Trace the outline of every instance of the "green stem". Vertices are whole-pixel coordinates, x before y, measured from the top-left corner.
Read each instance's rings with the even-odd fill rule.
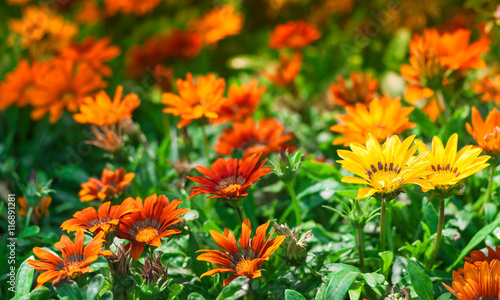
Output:
[[[384,252],[386,247],[386,200],[382,198],[382,202],[380,214],[380,239],[379,252]]]
[[[249,283],[248,298],[246,299],[250,300],[253,300],[253,293],[252,282],[250,278]]]
[[[436,259],[437,255],[439,251],[439,248],[442,236],[442,231],[444,226],[445,210],[445,199],[441,199],[440,206],[438,225],[437,230],[435,243],[431,254],[430,259],[427,264],[427,269],[433,268],[432,267]]]
[[[358,228],[356,229],[357,237],[358,251],[360,263],[360,267],[361,269],[365,269],[364,253],[363,246],[363,241],[362,228]]]
[[[206,132],[205,125],[202,126],[203,138],[205,154],[207,161],[208,167],[210,164],[210,147],[207,134]]]
[[[28,228],[29,226],[30,221],[33,210],[33,207],[30,206],[28,212],[25,225],[25,228]]]
[[[243,223],[243,219],[241,209],[242,208],[238,207],[236,209],[238,213],[241,223]]]
[[[300,226],[302,221],[301,219],[301,215],[300,206],[296,196],[296,194],[294,190],[293,185],[292,183],[286,183],[286,187],[292,199],[292,202],[295,213],[296,221],[297,226]]]
[[[490,174],[489,181],[486,193],[486,195],[484,198],[482,207],[483,207],[482,211],[486,212],[486,205],[489,201],[491,198],[491,196],[493,184],[495,172],[496,167],[492,164],[490,167]]]

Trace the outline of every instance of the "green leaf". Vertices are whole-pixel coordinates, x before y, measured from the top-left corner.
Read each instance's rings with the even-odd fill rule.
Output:
[[[66,281],[61,283],[61,280],[58,285],[54,287],[60,299],[61,298],[68,298],[72,300],[81,300],[83,299],[79,288],[75,281]]]
[[[196,292],[192,293],[187,297],[187,300],[205,300],[206,298],[202,295]]]
[[[408,263],[408,273],[411,279],[412,286],[417,294],[418,295],[425,300],[432,300],[434,299],[432,282],[429,276],[427,276],[422,268],[414,261],[410,260]]]
[[[21,232],[18,237],[19,239],[24,238],[30,237],[35,235],[39,233],[40,232],[40,228],[37,226],[32,226],[28,227]]]
[[[332,277],[329,283],[326,291],[326,295],[325,299],[338,300],[343,300],[356,278],[361,272],[355,272],[351,270],[347,269],[342,269],[335,273]]]
[[[306,299],[303,295],[296,291],[287,289],[286,291],[285,289],[285,300],[306,300]]]
[[[169,291],[168,300],[171,300],[178,299],[178,296],[182,291],[184,287],[182,284],[174,284],[169,287]]]
[[[16,297],[12,299],[18,299],[22,296],[27,295],[30,293],[34,275],[34,269],[27,267],[31,266],[27,263],[27,260],[34,259],[33,255],[29,256],[19,267],[16,277],[15,296]]]
[[[394,257],[394,256],[393,252],[389,251],[385,251],[385,252],[378,253],[381,258],[383,263],[382,264],[382,275],[384,275],[384,277],[387,277],[388,273],[393,261]]]
[[[26,299],[33,300],[43,300],[48,299],[50,294],[50,290],[47,287],[43,286],[37,290],[32,291],[28,298]]]
[[[114,295],[113,294],[111,291],[106,291],[108,292],[104,293],[100,299],[101,300],[112,300],[114,299]]]
[[[87,288],[86,295],[86,300],[94,300],[99,293],[103,285],[104,281],[104,276],[100,274],[99,274],[94,277],[90,283]]]
[[[301,165],[300,172],[304,173],[311,178],[320,181],[327,179],[332,179],[339,181],[341,180],[342,176],[339,172],[337,168],[326,164],[317,162],[311,160],[307,160]]]
[[[447,300],[451,299],[452,296],[451,293],[447,293],[443,294],[436,299],[437,300]]]

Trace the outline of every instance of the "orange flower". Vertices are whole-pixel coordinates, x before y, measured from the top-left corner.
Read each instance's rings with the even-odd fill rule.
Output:
[[[459,300],[496,299],[500,298],[500,261],[495,259],[489,263],[486,261],[482,262],[479,267],[466,262],[464,266],[464,272],[465,276],[463,278],[457,271],[453,271],[453,278],[452,287],[449,286],[443,283],[444,287]]]
[[[34,207],[33,211],[35,215],[32,214],[31,219],[35,219],[35,217],[39,220],[45,216],[49,215],[49,209],[48,209],[51,203],[52,199],[51,197],[47,196],[43,196],[41,199],[39,206]],[[29,207],[24,196],[18,198],[18,204],[20,205],[19,212],[20,215],[27,217],[28,213]]]
[[[108,170],[109,169],[104,168],[100,180],[95,178],[89,178],[89,181],[81,184],[81,189],[79,193],[80,201],[85,202],[97,199],[103,200],[118,196],[122,192],[125,187],[129,185],[135,176],[135,173],[125,173],[125,169],[121,168],[113,172]]]
[[[161,0],[150,0],[146,1],[142,0],[104,0],[105,8],[107,14],[111,16],[117,14],[117,13],[128,14],[134,13],[137,16],[141,16],[151,12],[153,9],[161,3]]]
[[[34,1],[32,0],[7,0],[8,3],[14,5],[24,5],[28,3]]]
[[[353,142],[361,144],[365,144],[369,134],[371,134],[380,142],[385,141],[389,136],[401,133],[409,128],[413,128],[416,124],[409,121],[408,115],[413,111],[414,107],[406,107],[402,108],[400,98],[393,99],[389,96],[385,95],[380,98],[376,98],[367,105],[359,103],[354,107],[346,107],[347,114],[336,116],[340,124],[334,125],[329,130],[340,133],[344,135],[334,140],[333,145],[345,144],[343,146],[348,146]]]
[[[332,83],[329,88],[332,96],[332,98],[335,103],[344,107],[353,106],[359,103],[368,104],[373,99],[378,87],[379,83],[377,79],[372,80],[370,74],[365,74],[361,71],[357,73],[351,71],[350,76],[352,87],[347,86],[344,78],[340,76],[337,77],[337,83]]]
[[[284,53],[280,54],[280,64],[275,64],[271,72],[264,70],[263,73],[273,84],[280,86],[286,86],[292,83],[298,75],[300,71],[302,64],[302,55],[299,53],[294,53],[292,57],[291,57]]]
[[[214,196],[207,197],[207,199],[218,198],[229,200],[239,200],[237,199],[248,195],[247,191],[255,182],[259,180],[261,176],[269,174],[272,168],[263,166],[268,159],[265,159],[259,163],[260,155],[253,155],[247,158],[239,160],[234,158],[227,160],[220,158],[213,163],[210,169],[200,166],[195,168],[205,176],[186,177],[202,186],[197,186],[191,187],[192,192],[188,198],[189,199],[197,195],[206,194],[214,194]]]
[[[300,20],[301,21],[290,21],[285,24],[279,25],[273,31],[269,45],[273,49],[283,49],[300,50],[321,37],[321,33],[317,30],[315,26],[309,24],[304,21]]]
[[[490,263],[494,260],[500,260],[500,247],[496,246],[494,250],[491,246],[487,246],[488,255],[484,254],[483,252],[479,250],[475,250],[470,253],[470,257],[464,257],[464,258],[468,263],[473,264],[477,267],[480,268],[483,262],[485,261],[489,263]]]
[[[76,35],[78,29],[74,24],[64,21],[62,16],[53,14],[47,7],[41,7],[31,6],[23,9],[23,19],[18,19],[10,20],[8,24],[10,29],[13,33],[21,36],[23,47],[28,48],[37,56],[50,52],[55,51],[67,45],[72,38]]]
[[[101,251],[102,244],[106,241],[103,238],[104,232],[98,233],[84,248],[84,233],[81,229],[76,232],[75,240],[74,244],[66,235],[62,235],[60,242],[56,243],[55,247],[60,250],[62,254],[62,258],[50,252],[38,247],[33,248],[34,254],[42,261],[36,260],[27,260],[31,268],[43,273],[38,276],[36,289],[38,290],[41,286],[48,282],[58,283],[63,278],[70,277],[92,271],[89,265],[93,262],[101,255],[112,255],[112,252],[108,250]]]
[[[270,221],[258,227],[254,236],[250,244],[251,224],[248,218],[242,223],[241,236],[237,244],[234,234],[225,227],[223,235],[211,229],[210,233],[218,246],[227,252],[216,250],[209,250],[203,249],[196,252],[205,252],[197,257],[197,260],[210,262],[220,266],[202,274],[200,278],[207,276],[211,276],[218,273],[233,273],[234,275],[224,280],[223,285],[225,286],[238,277],[245,276],[251,279],[258,278],[262,276],[260,269],[269,258],[271,254],[277,250],[286,237],[283,235],[270,239],[274,233],[274,229],[267,238],[266,232],[269,226]],[[241,253],[239,248],[238,243],[241,247]]]
[[[99,4],[92,0],[82,0],[80,8],[76,12],[75,16],[75,20],[79,23],[84,23],[94,24],[99,22],[103,20],[105,16],[104,15],[104,11]]]
[[[500,73],[493,78],[485,77],[481,81],[474,83],[472,87],[475,93],[479,94],[483,94],[482,99],[481,97],[482,102],[490,102],[494,101],[498,105],[500,105]]]
[[[116,126],[101,126],[103,127],[92,126],[91,130],[93,134],[93,139],[85,141],[88,144],[90,144],[109,152],[114,153],[118,151],[122,145],[121,127],[122,129],[121,123],[126,120],[121,120],[118,126],[118,132]]]
[[[483,150],[492,154],[498,154],[500,151],[500,112],[495,108],[489,113],[485,121],[482,119],[481,115],[477,109],[474,106],[472,109],[472,127],[468,122],[466,125],[467,130],[470,134]]]
[[[256,81],[252,80],[250,84],[239,87],[235,85],[230,86],[228,92],[228,96],[226,100],[222,105],[218,113],[219,117],[211,122],[217,124],[228,122],[240,122],[251,116],[255,111],[260,101],[260,99],[266,88],[265,86],[258,87]]]
[[[108,96],[105,91],[100,91],[94,98],[90,97],[85,98],[79,107],[80,111],[81,112],[73,115],[74,119],[79,123],[87,123],[99,126],[111,125],[116,124],[119,120],[133,117],[132,116],[132,111],[136,109],[140,105],[140,101],[137,95],[133,93],[128,94],[122,100],[123,89],[120,84],[117,88],[113,101]]]
[[[51,69],[43,76],[36,74],[35,80],[36,86],[31,95],[31,105],[35,108],[31,113],[32,119],[37,120],[41,118],[48,113],[50,114],[50,122],[55,123],[61,116],[65,108],[69,111],[74,112],[78,109],[78,105],[83,102],[84,98],[91,95],[97,90],[106,86],[106,84],[99,75],[92,70],[88,65],[84,64],[76,65],[70,61],[56,60],[51,61]]]
[[[60,54],[63,59],[70,60],[80,63],[86,63],[96,71],[104,76],[108,77],[112,75],[112,71],[110,67],[103,64],[118,56],[121,52],[119,47],[110,45],[111,39],[109,38],[103,38],[98,40],[94,37],[89,37],[80,43],[74,43],[60,50]]]
[[[221,7],[216,7],[211,10],[206,12],[201,18],[193,20],[188,24],[191,31],[201,34],[205,43],[208,44],[214,44],[228,36],[239,34],[243,26],[243,22],[244,18],[243,14],[233,12],[235,11],[235,7],[229,4]]]
[[[168,198],[163,195],[158,196],[155,194],[146,198],[143,205],[142,198],[136,197],[136,205],[139,210],[129,216],[129,218],[122,220],[119,225],[119,231],[115,232],[117,237],[131,241],[131,255],[136,262],[143,252],[145,245],[161,247],[161,238],[170,236],[182,232],[177,228],[168,228],[184,219],[179,217],[190,210],[183,208],[177,208],[183,201],[176,199],[170,202]]]
[[[243,122],[234,124],[232,129],[225,129],[223,135],[219,138],[219,142],[215,146],[218,155],[232,155],[233,151],[237,149],[243,150],[243,158],[246,158],[254,154],[262,154],[264,157],[273,152],[278,152],[282,149],[294,150],[294,148],[283,144],[294,137],[290,134],[284,134],[284,125],[275,119],[261,119],[256,126],[255,122],[252,118],[248,118]]]
[[[180,116],[181,120],[178,124],[178,128],[188,125],[194,120],[203,118],[210,119],[218,118],[218,112],[225,99],[222,98],[225,87],[225,80],[221,78],[216,80],[215,75],[209,74],[206,76],[198,76],[196,84],[190,72],[186,76],[186,80],[178,79],[177,84],[179,96],[168,92],[163,94],[162,101],[168,107],[163,110],[163,112],[172,114],[176,116]]]
[[[48,65],[35,63],[31,67],[26,60],[22,59],[14,70],[5,75],[5,81],[0,83],[0,109],[7,109],[10,105],[15,104],[20,107],[23,107],[27,105],[32,97],[32,95],[34,88],[34,79],[35,75],[40,76],[45,76],[45,74],[48,70]]]
[[[115,230],[118,226],[119,222],[128,217],[129,215],[137,210],[135,202],[132,198],[128,198],[120,205],[111,206],[111,201],[104,202],[98,209],[98,211],[92,207],[85,208],[85,209],[74,214],[72,219],[70,219],[62,223],[61,228],[69,232],[76,231],[80,229],[87,230],[94,233],[99,233],[102,231],[106,234]]]

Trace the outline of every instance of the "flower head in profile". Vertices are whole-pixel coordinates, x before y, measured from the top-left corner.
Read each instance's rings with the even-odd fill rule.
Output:
[[[500,260],[500,247],[496,246],[494,250],[491,246],[487,246],[487,253],[486,255],[483,251],[477,250],[475,250],[470,253],[470,257],[464,257],[464,258],[468,263],[473,264],[477,267],[480,268],[483,262],[485,261],[489,263],[490,263],[494,260]],[[461,273],[459,269],[459,273]]]
[[[337,104],[343,107],[353,106],[358,103],[367,104],[373,99],[379,85],[378,79],[372,79],[370,74],[365,74],[361,72],[351,72],[349,76],[352,85],[348,86],[344,78],[340,76],[337,77],[337,83],[332,83],[329,88],[332,96],[332,100]]]
[[[158,196],[155,194],[146,198],[143,203],[141,198],[137,197],[135,201],[138,211],[133,213],[127,218],[122,220],[119,225],[119,231],[115,232],[117,237],[131,241],[131,254],[134,261],[137,261],[141,255],[146,245],[161,247],[161,238],[167,237],[181,232],[179,229],[171,227],[184,219],[179,217],[190,210],[178,207],[183,201],[176,199],[170,202],[166,196],[162,195]]]
[[[435,192],[441,194],[449,196],[448,193],[456,193],[458,189],[462,186],[462,180],[489,166],[490,165],[486,163],[491,156],[480,156],[482,149],[478,148],[474,148],[470,145],[465,147],[457,153],[458,136],[455,132],[449,139],[445,147],[440,139],[436,135],[432,141],[432,151],[422,142],[418,140],[418,149],[421,154],[427,154],[425,160],[431,163],[426,166],[428,172],[424,179],[434,188]],[[423,187],[424,192],[428,190],[428,187]]]
[[[359,176],[360,177],[346,177],[342,178],[342,182],[367,185],[368,187],[359,188],[357,199],[373,196],[389,200],[395,198],[399,193],[402,186],[410,184],[418,185],[427,190],[432,189],[432,186],[422,179],[428,172],[424,170],[430,163],[424,159],[427,154],[423,153],[415,157],[413,156],[417,149],[416,145],[409,147],[414,140],[414,136],[407,137],[402,143],[397,136],[390,136],[382,146],[372,134],[369,134],[366,142],[366,146],[356,143],[350,143],[351,151],[345,150],[338,150],[338,154],[343,160],[337,161],[345,169]]]
[[[140,101],[137,95],[133,93],[128,94],[122,100],[123,90],[122,85],[118,86],[113,100],[112,101],[105,91],[101,91],[94,97],[87,97],[79,106],[80,112],[73,115],[74,119],[79,123],[87,123],[99,126],[112,125],[116,124],[119,120],[133,117],[132,116],[132,111],[136,109],[140,105]]]
[[[268,45],[273,49],[281,49],[300,50],[313,42],[321,37],[321,33],[317,30],[315,26],[308,23],[302,20],[298,21],[290,21],[285,24],[280,25],[276,26],[276,27],[271,35],[271,39]]]
[[[244,159],[255,154],[260,154],[266,156],[274,152],[279,152],[281,149],[286,150],[295,151],[294,147],[284,144],[294,137],[290,134],[285,133],[285,129],[283,124],[277,120],[273,119],[262,119],[256,124],[252,118],[248,118],[243,123],[234,123],[232,129],[226,129],[215,146],[216,151],[218,155],[231,155],[237,149],[242,150]]]
[[[284,234],[271,239],[274,229],[267,238],[266,232],[270,224],[270,221],[258,227],[254,237],[250,243],[251,225],[249,218],[242,223],[241,236],[238,243],[233,233],[227,229],[224,229],[224,235],[211,229],[210,233],[219,247],[225,251],[204,249],[196,252],[205,252],[198,256],[197,260],[210,262],[220,266],[204,273],[199,277],[210,276],[219,273],[232,273],[233,275],[223,281],[223,285],[225,286],[238,277],[243,276],[253,279],[261,277],[261,269],[264,264],[269,258],[279,247],[285,238]]]
[[[472,109],[472,125],[468,123],[466,125],[467,131],[484,151],[493,154],[498,154],[500,151],[500,112],[495,108],[490,112],[484,121],[481,115],[478,110],[474,106]]]
[[[235,13],[235,7],[229,4],[221,7],[216,7],[208,11],[200,18],[192,20],[189,24],[190,31],[200,34],[203,38],[204,42],[209,45],[212,45],[225,38],[240,33],[243,26],[244,16],[240,13]]]
[[[490,261],[492,262],[484,261],[478,266],[465,262],[464,269],[464,276],[460,275],[457,271],[453,271],[453,281],[451,287],[443,283],[444,287],[459,300],[498,299],[500,298],[500,286],[499,282],[500,278],[500,261],[496,260]]]
[[[302,54],[298,53],[294,53],[292,56],[282,53],[280,56],[280,63],[274,65],[270,71],[263,70],[263,74],[274,84],[280,86],[288,86],[293,82],[300,72],[302,65]]]
[[[104,231],[98,234],[84,247],[84,232],[80,229],[76,233],[74,244],[67,235],[62,235],[60,242],[56,243],[55,247],[60,250],[62,254],[62,258],[46,250],[36,247],[33,250],[34,254],[41,260],[27,260],[30,267],[42,273],[37,277],[37,290],[43,285],[48,282],[58,283],[62,278],[69,277],[71,278],[77,275],[92,271],[89,265],[97,259],[101,255],[110,255],[113,253],[108,250],[101,251],[102,244],[106,241],[103,239]]]
[[[115,171],[111,171],[105,168],[104,168],[100,179],[95,178],[91,177],[88,182],[82,183],[80,192],[79,193],[80,201],[85,202],[97,199],[103,200],[108,199],[108,200],[119,195],[126,186],[130,185],[131,182],[136,175],[133,173],[125,173],[125,169],[121,168]]]
[[[482,99],[481,97],[482,102],[494,102],[498,105],[500,105],[500,73],[493,78],[486,77],[475,83],[472,86],[473,91],[478,94],[482,94]]]
[[[176,116],[180,116],[181,120],[178,124],[179,128],[183,127],[198,119],[215,119],[219,117],[218,112],[225,99],[222,98],[225,87],[225,80],[221,78],[216,79],[214,74],[198,77],[196,83],[190,73],[188,73],[185,80],[177,79],[178,95],[171,93],[163,93],[162,101],[167,107],[162,111]]]
[[[45,216],[49,215],[49,207],[52,201],[52,197],[48,196],[42,196],[39,205],[34,207],[33,214],[31,215],[31,219],[34,220],[35,218],[39,220]],[[25,216],[27,217],[29,209],[30,208],[24,196],[18,198],[19,210],[19,215]]]
[[[241,197],[247,196],[247,190],[257,181],[263,176],[268,174],[273,169],[269,167],[263,167],[266,161],[266,159],[259,162],[260,155],[254,155],[240,160],[233,158],[227,160],[220,158],[212,164],[211,169],[200,166],[195,168],[205,176],[187,177],[191,180],[202,185],[191,187],[192,192],[188,198],[191,198],[197,195],[206,194],[214,194],[207,199],[215,198],[219,198],[227,200],[237,200]]]
[[[409,121],[409,114],[413,111],[414,107],[401,107],[401,102],[399,98],[393,99],[389,96],[384,96],[373,100],[367,105],[359,103],[352,107],[346,107],[347,114],[337,116],[339,124],[332,126],[329,130],[340,133],[344,136],[334,140],[333,145],[343,144],[347,147],[352,141],[363,145],[370,133],[380,142],[385,141],[390,135],[399,134],[408,129],[413,128],[416,124]]]
[[[111,206],[110,200],[102,204],[97,211],[94,207],[89,207],[75,213],[72,218],[62,223],[61,229],[69,232],[81,229],[87,230],[94,233],[104,232],[106,234],[115,231],[121,221],[137,210],[135,202],[132,198],[128,198],[120,205]]]

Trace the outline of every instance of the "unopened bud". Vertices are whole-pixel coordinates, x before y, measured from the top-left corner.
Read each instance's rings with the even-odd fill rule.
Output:
[[[296,266],[302,265],[305,261],[307,254],[307,245],[305,241],[312,237],[312,230],[307,231],[299,240],[299,228],[290,229],[287,224],[281,226],[274,222],[273,226],[279,235],[284,235],[285,239],[281,246],[285,252],[285,258],[288,264]]]

